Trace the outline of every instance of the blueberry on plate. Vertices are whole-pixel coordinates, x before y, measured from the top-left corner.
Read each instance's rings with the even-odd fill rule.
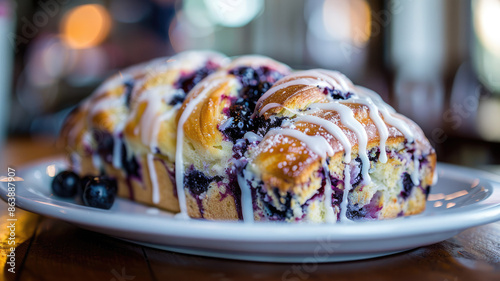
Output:
[[[78,190],[80,185],[80,180],[79,176],[75,173],[71,171],[62,171],[53,178],[52,185],[52,190],[54,194],[60,197],[67,198],[74,197]]]
[[[104,209],[110,209],[114,202],[117,192],[117,185],[116,180],[108,178],[102,177],[94,177],[88,181],[84,189],[83,196],[82,195],[83,203],[87,206],[94,207]]]
[[[80,185],[77,191],[76,198],[77,202],[83,204],[83,196],[84,190],[87,184],[93,179],[98,178],[97,176],[87,175],[83,177],[82,177],[80,181]]]

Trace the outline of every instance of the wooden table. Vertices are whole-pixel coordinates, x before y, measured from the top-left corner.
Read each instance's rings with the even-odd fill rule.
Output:
[[[440,243],[389,256],[362,261],[319,264],[279,264],[237,261],[193,256],[147,248],[81,229],[64,222],[17,209],[18,224],[16,228],[17,243],[16,254],[16,274],[8,272],[9,266],[4,266],[0,275],[0,279],[11,280],[112,280],[116,281],[135,280],[268,280],[298,281],[307,280],[428,280],[450,281],[467,280],[500,280],[500,222],[469,229],[452,238]],[[27,162],[60,153],[51,140],[37,140],[15,139],[8,141],[6,149],[2,153],[5,164],[18,167]],[[3,252],[0,256],[0,264],[5,265],[7,245],[6,235],[7,204],[0,202],[0,240]]]

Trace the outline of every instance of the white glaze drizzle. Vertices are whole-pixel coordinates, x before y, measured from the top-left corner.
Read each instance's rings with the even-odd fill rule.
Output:
[[[255,142],[259,142],[262,141],[263,138],[259,135],[255,134],[254,132],[249,131],[247,132],[246,132],[243,138],[248,140],[251,143]]]
[[[102,162],[99,155],[95,152],[93,153],[92,154],[92,162],[94,167],[99,170],[102,168]]]
[[[187,103],[186,107],[182,113],[178,122],[177,133],[176,153],[175,166],[175,171],[176,185],[178,198],[180,209],[180,216],[188,217],[187,210],[185,193],[184,188],[184,166],[182,154],[183,154],[184,129],[184,125],[188,118],[196,107],[206,96],[210,91],[220,84],[220,78],[210,82],[197,96]]]
[[[157,205],[160,201],[159,186],[158,179],[154,163],[154,155],[148,152],[147,157],[148,169],[149,171],[150,179],[152,187],[152,202]]]
[[[70,155],[70,156],[72,167],[77,173],[81,173],[82,171],[81,161],[82,161],[81,157],[78,153],[74,152],[73,151]]]
[[[349,220],[346,215],[347,213],[348,201],[348,197],[349,193],[352,188],[352,186],[350,182],[351,179],[350,174],[350,166],[349,164],[345,164],[344,175],[344,185],[343,198],[340,207],[340,212],[341,210],[340,217],[340,221],[343,222],[349,221]]]
[[[431,185],[433,185],[437,184],[437,183],[439,179],[437,171],[434,171],[433,176],[432,182]]]
[[[150,150],[154,152],[156,148],[158,145],[158,137],[160,129],[162,122],[163,122],[171,118],[177,113],[179,108],[180,108],[181,104],[178,104],[171,109],[165,112],[158,117],[153,121],[152,129],[150,139],[151,139],[150,146]]]
[[[102,98],[93,105],[89,110],[89,114],[90,118],[92,118],[99,113],[103,111],[115,108],[119,108],[123,106],[123,102],[121,98],[112,97],[110,98]]]
[[[281,104],[277,103],[270,103],[266,104],[261,110],[260,108],[259,115],[260,116],[261,116],[267,111],[273,108],[279,107],[283,106]]]
[[[113,133],[113,148],[112,161],[112,165],[116,168],[121,168],[122,164],[121,157],[122,159],[122,142],[123,142],[120,137],[120,135],[122,132],[125,125],[125,120],[122,120],[121,122],[116,125],[115,130]]]
[[[344,91],[351,91],[351,89],[352,83],[341,73],[337,71],[326,70],[322,69],[311,69],[313,70],[304,71],[306,74],[318,77],[319,78],[328,83],[334,89],[336,89]]]
[[[379,159],[382,163],[386,163],[387,161],[386,142],[388,138],[389,134],[388,128],[384,121],[381,117],[379,113],[379,107],[375,105],[371,99],[367,96],[363,97],[357,97],[352,98],[352,100],[357,103],[362,104],[368,107],[369,111],[369,115],[371,119],[374,123],[379,133],[379,151],[380,149]],[[352,103],[351,99],[348,101],[338,101],[343,104],[348,103]]]
[[[329,169],[325,162],[323,166],[326,182],[324,189],[324,193],[325,199],[324,197],[325,218],[325,222],[328,223],[332,223],[336,222],[336,219],[334,215],[334,210],[332,202],[332,187]]]
[[[412,181],[415,186],[417,186],[420,184],[419,175],[419,166],[420,164],[418,158],[416,154],[414,154],[413,157],[414,157],[413,164],[413,168],[412,172],[410,176]]]
[[[384,118],[384,122],[398,129],[407,138],[410,143],[414,141],[414,135],[411,131],[408,125],[402,120],[392,115],[397,115],[394,109],[383,101],[376,93],[369,89],[361,86],[357,86],[355,87],[361,91],[356,92],[359,94],[363,94],[371,99],[378,108],[380,112]]]
[[[273,135],[278,134],[290,136],[306,144],[307,147],[313,152],[322,158],[326,158],[326,156],[333,156],[333,149],[330,144],[326,140],[326,139],[320,136],[310,136],[300,131],[292,129],[286,128],[277,128],[269,131],[267,135]]]
[[[363,180],[369,183],[371,179],[368,173],[370,166],[370,162],[367,153],[367,149],[368,137],[366,132],[364,128],[360,122],[355,119],[353,111],[349,107],[339,103],[317,103],[309,106],[312,108],[316,108],[336,111],[339,115],[342,123],[356,134],[358,141],[358,154],[361,159],[362,163],[362,167],[361,172],[362,172]]]
[[[121,166],[121,150],[122,142],[118,134],[114,134],[113,137],[113,146],[112,163],[113,167],[118,168],[122,167]]]
[[[226,130],[228,127],[232,125],[234,118],[235,117],[231,117],[229,118],[225,121],[224,122],[224,123],[219,126],[219,130],[222,131]]]
[[[253,203],[251,193],[251,188],[248,184],[246,178],[249,177],[247,169],[243,169],[243,174],[242,176],[239,172],[237,177],[238,183],[240,187],[241,193],[241,204],[243,220],[246,223],[253,223],[254,221]]]
[[[267,98],[276,92],[283,89],[296,85],[309,85],[313,84],[320,87],[326,87],[330,86],[330,84],[324,81],[317,78],[312,78],[306,77],[308,78],[300,78],[288,81],[278,85],[272,87],[266,92],[261,96],[257,102],[257,106],[258,106]],[[292,77],[297,75],[298,74],[294,74],[287,76],[287,78]]]
[[[341,143],[344,148],[345,154],[345,158],[343,162],[350,163],[351,159],[351,151],[352,147],[349,140],[344,132],[335,124],[325,119],[316,116],[310,115],[303,115],[298,117],[293,120],[295,122],[306,122],[310,123],[315,124],[322,127],[330,134],[336,138]]]
[[[143,144],[149,144],[150,148],[153,148],[153,138],[155,127],[155,123],[158,118],[158,113],[160,112],[162,104],[162,95],[154,90],[149,90],[141,95],[140,101],[144,101],[147,100],[147,107],[144,111],[141,117],[140,122],[140,134],[141,140]]]

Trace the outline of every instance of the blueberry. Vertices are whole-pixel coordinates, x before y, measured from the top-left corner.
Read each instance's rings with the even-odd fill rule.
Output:
[[[185,186],[189,189],[192,194],[196,195],[200,195],[206,191],[207,191],[209,184],[213,181],[219,181],[221,177],[209,177],[207,176],[202,172],[194,169],[188,173],[185,178],[184,181]]]
[[[351,220],[359,220],[365,218],[367,213],[365,209],[364,211],[364,208],[359,208],[358,204],[353,205],[355,206],[349,206],[347,211],[346,213],[346,217]]]
[[[352,179],[351,177],[351,182],[352,188],[356,188],[362,181],[363,180],[362,171],[363,164],[360,158],[358,157],[354,160],[359,163],[359,171]]]
[[[86,186],[89,182],[95,178],[97,178],[96,176],[88,175],[85,176],[81,178],[79,187],[77,191],[77,198],[83,199],[82,198],[84,191],[84,190]]]
[[[175,85],[176,88],[181,89],[187,94],[191,89],[195,87],[198,83],[210,74],[214,72],[216,70],[217,66],[218,65],[209,62],[205,67],[201,68],[196,71],[186,74],[182,75],[179,79]]]
[[[175,94],[172,98],[169,103],[169,105],[174,106],[178,104],[183,103],[184,99],[185,99],[185,95],[184,94],[180,94],[178,93],[176,94]]]
[[[326,95],[330,95],[333,99],[338,100],[344,100],[349,99],[352,95],[353,97],[353,93],[349,92],[343,92],[339,90],[330,88],[325,88],[322,92]]]
[[[257,133],[258,134],[262,136],[265,136],[269,131],[270,130],[277,127],[280,127],[283,122],[286,118],[284,117],[279,117],[270,119],[266,119],[263,117],[257,117],[254,121]]]
[[[126,145],[123,142],[122,146],[121,157],[121,162],[122,166],[125,170],[127,176],[136,178],[141,179],[140,171],[140,167],[137,161],[136,160],[135,156],[128,157],[128,154]]]
[[[400,196],[404,199],[406,199],[410,194],[414,186],[413,182],[410,175],[411,174],[405,173],[404,172],[402,180],[403,188],[400,194]]]
[[[376,162],[378,161],[380,156],[380,152],[379,148],[373,148],[369,153],[368,157],[371,162]]]
[[[80,179],[78,175],[71,171],[65,171],[58,173],[54,178],[52,182],[52,190],[54,194],[60,197],[66,198],[70,198],[75,196],[79,187],[80,183]]]
[[[85,187],[83,195],[83,203],[87,206],[99,208],[104,209],[110,209],[113,204],[116,197],[117,191],[117,185],[116,180],[104,177],[95,177],[88,182]]]
[[[270,202],[263,201],[263,204],[266,215],[268,216],[270,220],[277,220],[282,221],[293,216],[293,211],[291,205],[292,198],[291,194],[287,192],[286,196],[284,197],[281,196],[277,188],[273,190],[276,197],[280,199],[280,205],[275,206]],[[284,199],[284,203],[282,203],[282,199]]]
[[[231,70],[229,73],[233,74],[239,78],[243,86],[254,85],[254,86],[258,84],[259,77],[258,74],[253,68],[249,67],[242,67]]]
[[[93,136],[97,143],[97,151],[98,153],[106,162],[110,163],[112,162],[114,146],[114,139],[112,135],[108,132],[96,129],[94,130],[93,131]]]

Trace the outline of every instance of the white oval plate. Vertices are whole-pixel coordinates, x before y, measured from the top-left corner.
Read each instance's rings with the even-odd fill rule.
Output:
[[[77,205],[74,201],[55,197],[51,192],[51,176],[64,169],[66,165],[62,160],[54,159],[40,162],[16,171],[16,175],[25,180],[16,182],[16,204],[20,208],[43,215],[63,220],[84,228],[147,246],[184,253],[234,259],[273,262],[325,262],[354,260],[386,255],[445,240],[468,228],[500,220],[500,177],[480,171],[446,164],[438,164],[439,181],[431,190],[426,211],[419,215],[389,220],[332,224],[306,224],[262,223],[246,224],[242,222],[228,222],[178,219],[173,214],[123,199],[117,199],[111,210],[104,210]],[[7,187],[6,178],[2,178],[0,187],[1,197],[6,201]]]

